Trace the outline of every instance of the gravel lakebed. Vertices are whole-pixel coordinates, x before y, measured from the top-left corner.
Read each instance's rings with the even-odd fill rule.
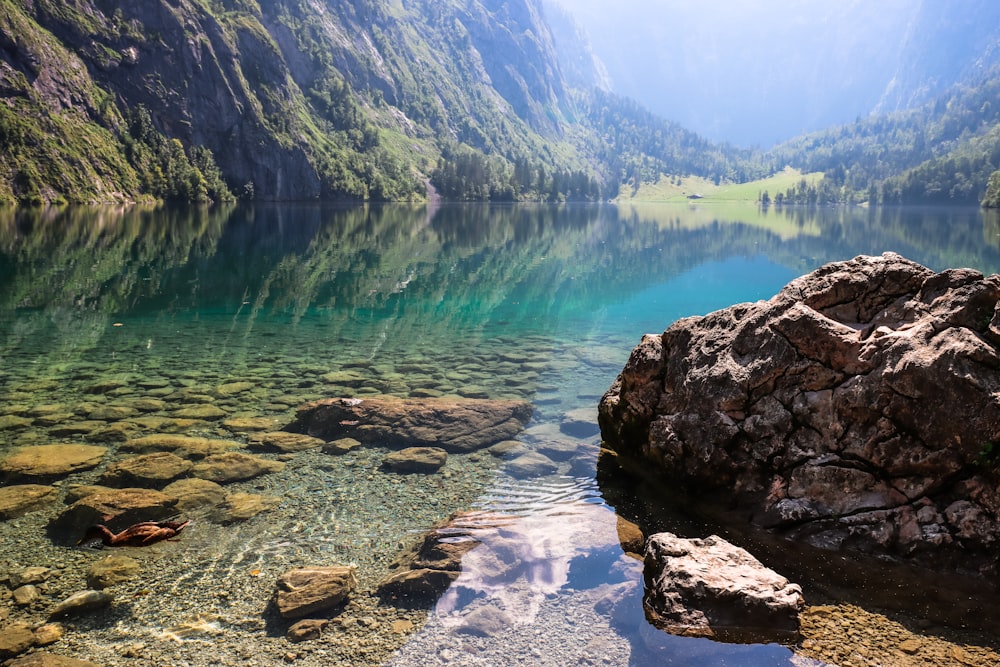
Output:
[[[44,626],[55,603],[88,588],[86,570],[114,550],[138,561],[138,572],[108,588],[112,604],[59,619],[58,635],[33,649],[110,666],[345,666],[714,664],[883,665],[1000,665],[995,638],[960,635],[944,628],[924,627],[838,601],[810,607],[803,616],[803,641],[795,647],[741,648],[670,640],[642,620],[640,562],[623,554],[615,534],[615,516],[594,480],[599,438],[560,435],[560,418],[595,401],[628,347],[591,345],[533,348],[530,341],[495,343],[502,353],[472,349],[441,364],[435,359],[378,365],[364,360],[330,369],[309,357],[288,354],[209,371],[174,362],[73,363],[0,378],[0,458],[17,448],[57,442],[95,443],[108,448],[109,454],[99,466],[49,481],[56,496],[42,507],[0,522],[0,631],[18,624]],[[382,465],[389,448],[362,447],[337,456],[315,449],[295,453],[255,452],[260,457],[285,463],[284,469],[225,485],[225,492],[280,500],[246,516],[219,518],[213,507],[184,513],[192,522],[177,538],[141,548],[99,549],[58,544],[47,530],[76,488],[97,483],[109,466],[132,454],[118,450],[123,441],[158,431],[247,442],[248,434],[224,426],[228,420],[270,418],[278,428],[290,422],[298,405],[320,397],[381,395],[507,397],[532,400],[537,414],[521,439],[526,447],[549,451],[555,460],[544,475],[515,479],[505,473],[506,460],[487,451],[449,455],[447,464],[434,474],[395,474]],[[469,579],[435,605],[402,604],[374,593],[396,555],[437,523],[466,509],[508,514],[516,520],[491,553],[512,554],[495,574],[488,558],[470,565]],[[277,577],[295,567],[353,565],[359,585],[347,604],[326,614],[327,626],[318,638],[295,643],[285,636],[292,622],[279,616],[273,601]],[[30,597],[15,599],[13,579],[26,568],[46,568]],[[217,408],[215,417],[180,417],[181,410],[202,409],[206,406]],[[578,385],[567,389],[565,377],[576,376]]]

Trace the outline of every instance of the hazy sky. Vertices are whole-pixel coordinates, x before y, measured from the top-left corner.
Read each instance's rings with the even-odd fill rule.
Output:
[[[766,146],[780,140],[836,122],[846,122],[873,111],[899,67],[901,47],[920,7],[922,0],[555,0],[573,15],[589,35],[595,52],[604,61],[617,92],[633,97],[657,112],[713,139]]]

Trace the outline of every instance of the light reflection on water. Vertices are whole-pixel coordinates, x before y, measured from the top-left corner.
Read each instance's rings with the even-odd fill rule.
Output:
[[[1000,224],[970,210],[784,212],[680,207],[443,207],[434,212],[402,207],[343,209],[303,206],[186,210],[0,212],[0,415],[30,415],[34,422],[0,431],[0,456],[18,446],[49,443],[51,423],[32,414],[39,406],[54,405],[75,425],[97,404],[153,405],[141,399],[165,400],[170,405],[143,414],[169,418],[179,395],[201,395],[233,416],[271,416],[285,424],[301,402],[329,395],[463,395],[525,398],[535,404],[535,419],[521,440],[532,448],[560,438],[579,445],[548,477],[516,480],[488,453],[453,456],[444,476],[394,478],[379,467],[383,451],[353,452],[341,459],[311,452],[290,457],[285,471],[231,487],[283,499],[280,507],[244,522],[219,524],[209,513],[199,516],[181,541],[145,555],[162,576],[136,585],[127,625],[97,627],[82,655],[121,640],[143,624],[181,635],[202,627],[216,639],[235,633],[235,643],[260,643],[265,656],[284,631],[272,621],[262,622],[276,575],[298,565],[357,562],[362,585],[373,586],[403,543],[453,512],[468,510],[509,517],[502,526],[484,526],[456,584],[437,602],[426,628],[401,649],[393,664],[428,664],[471,612],[493,605],[529,638],[546,627],[545,641],[572,645],[576,612],[592,615],[591,654],[603,647],[613,664],[786,664],[792,654],[782,646],[736,647],[668,636],[648,626],[641,613],[641,565],[619,547],[613,506],[626,490],[600,487],[595,479],[597,436],[575,440],[560,433],[561,420],[577,409],[593,409],[643,333],[662,330],[677,318],[772,295],[790,279],[828,261],[893,250],[938,270],[954,265],[1000,271]],[[60,547],[36,541],[56,506],[3,523],[2,561],[6,568],[60,560]],[[502,636],[475,640],[481,665],[543,660]],[[114,453],[119,441],[97,426],[67,440],[100,441]],[[194,426],[192,434],[242,439],[214,421]],[[70,476],[61,488],[95,481],[98,470]],[[227,397],[218,388],[236,381],[252,387]],[[120,388],[102,395],[92,388],[112,378]],[[146,432],[126,417],[128,434]]]

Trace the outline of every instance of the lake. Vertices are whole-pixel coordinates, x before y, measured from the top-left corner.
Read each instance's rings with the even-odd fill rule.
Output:
[[[65,634],[45,650],[109,665],[590,665],[822,665],[779,645],[736,646],[668,636],[645,623],[641,606],[641,562],[622,553],[618,514],[681,532],[725,531],[665,502],[629,479],[598,473],[597,404],[641,337],[683,317],[772,296],[788,281],[827,262],[892,250],[934,269],[972,267],[987,273],[1000,272],[1000,220],[976,209],[789,209],[645,204],[614,206],[369,206],[272,205],[187,208],[0,210],[0,460],[23,448],[59,443],[92,445],[106,450],[97,464],[60,474],[5,480],[5,484],[40,483],[55,489],[36,508],[0,522],[0,577],[32,567],[44,567],[32,597],[2,602],[0,623],[42,623],[55,602],[88,587],[87,570],[111,551],[72,545],[51,529],[54,521],[116,462],[137,454],[128,444],[148,436],[178,435],[234,443],[283,468],[224,485],[213,500],[191,498],[181,518],[193,520],[177,539],[123,551],[138,562],[137,572],[111,588],[112,606],[64,619]],[[454,453],[436,474],[396,474],[382,465],[389,448],[363,447],[338,456],[316,449],[292,453],[253,448],[255,432],[287,426],[298,406],[318,398],[374,396],[516,398],[531,402],[535,415],[518,439],[525,448],[549,453],[552,466],[541,475],[512,470],[500,452]],[[434,604],[414,605],[380,598],[372,592],[403,548],[458,511],[487,521],[457,580]],[[316,640],[292,644],[272,604],[277,577],[295,567],[354,564],[359,590]],[[849,604],[890,624],[876,595],[817,591],[824,604]],[[805,574],[771,545],[758,557],[781,572]],[[920,631],[946,627],[948,619],[931,618]],[[900,613],[923,617],[916,603],[905,602]]]

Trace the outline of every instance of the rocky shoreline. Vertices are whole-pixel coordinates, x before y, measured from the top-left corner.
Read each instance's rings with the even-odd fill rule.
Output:
[[[646,335],[599,406],[602,434],[608,447],[696,495],[710,495],[744,512],[751,523],[817,547],[909,560],[935,570],[967,573],[992,583],[1000,565],[995,552],[1000,539],[1000,479],[994,445],[1000,438],[1000,278],[961,268],[936,273],[892,253],[830,264],[793,281],[770,300],[733,306],[705,316],[679,320],[661,335]]]
[[[505,343],[503,357],[456,359],[446,372],[431,364],[388,369],[358,362],[336,371],[318,371],[316,362],[290,360],[229,373],[160,368],[142,373],[85,366],[60,379],[0,377],[5,404],[0,419],[3,461],[15,452],[58,443],[96,448],[67,450],[70,471],[25,476],[22,457],[8,461],[15,501],[0,520],[0,657],[13,665],[60,664],[42,656],[56,655],[105,666],[232,665],[327,667],[331,665],[624,665],[662,649],[663,632],[652,633],[641,613],[641,573],[636,559],[623,553],[641,551],[641,537],[623,530],[593,481],[599,451],[592,408],[597,398],[572,387],[569,409],[544,374],[554,365],[577,374],[601,364],[594,376],[606,377],[609,365],[596,345],[568,346],[554,363],[552,350],[515,352]],[[389,390],[400,398],[508,396],[532,400],[537,418],[515,437],[482,450],[447,443],[446,462],[413,473],[386,459],[402,451],[341,432],[322,437],[280,430],[295,419],[295,408],[332,396],[368,400]],[[517,523],[481,534],[485,548],[463,565],[462,578],[437,608],[378,592],[399,556],[443,519],[468,508],[516,518]],[[71,544],[84,524],[104,513],[94,494],[117,494],[140,483],[170,499],[163,511],[194,520],[175,541],[119,550],[81,548]],[[280,577],[301,567],[350,566],[358,583],[350,595],[290,633],[299,620],[283,618],[274,600]],[[873,638],[865,654],[870,664],[931,664],[917,660],[959,649],[976,658],[993,655],[987,645],[960,647],[940,639],[946,631],[931,627],[927,636]],[[821,656],[850,648],[833,625],[803,623],[802,655]],[[87,590],[103,591],[113,599],[90,598],[79,611],[48,618],[57,604]],[[923,640],[907,662],[887,662],[907,638]],[[615,585],[588,583],[587,567],[607,578],[607,563],[615,566]],[[512,507],[529,493],[548,494],[535,506]],[[28,633],[34,648],[15,647]],[[400,443],[433,450],[433,442]]]

